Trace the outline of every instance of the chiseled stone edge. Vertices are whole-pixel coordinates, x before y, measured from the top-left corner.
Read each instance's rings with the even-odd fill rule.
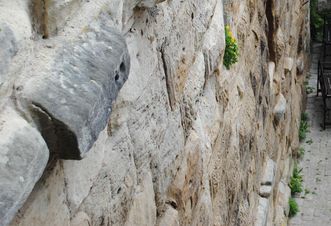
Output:
[[[49,153],[47,146],[40,133],[12,109],[8,107],[0,113],[0,182],[0,226],[9,224],[19,208],[23,205],[34,187],[35,183],[39,180],[47,164]]]
[[[27,70],[27,73],[31,73],[22,84],[21,89],[17,91],[16,95],[27,113],[37,125],[51,152],[63,159],[82,159],[92,146],[97,139],[99,134],[105,127],[111,112],[112,103],[116,98],[120,89],[128,78],[130,67],[130,59],[126,43],[124,37],[116,30],[106,25],[106,21],[102,18],[99,24],[90,27],[88,32],[83,37],[73,42],[68,42],[58,49],[56,55],[49,63],[52,68],[47,68],[35,75],[35,70]]]

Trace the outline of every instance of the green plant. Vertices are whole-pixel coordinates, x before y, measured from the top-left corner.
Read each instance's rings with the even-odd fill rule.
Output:
[[[309,127],[308,122],[309,118],[307,113],[302,113],[301,118],[299,130],[299,141],[302,141],[306,139],[307,133],[308,131],[309,133]]]
[[[310,86],[306,86],[306,93],[309,94],[313,93],[314,92],[314,88]]]
[[[289,217],[293,217],[294,216],[299,212],[299,208],[297,203],[295,199],[293,198],[289,198]]]
[[[305,149],[302,147],[300,147],[297,154],[298,156],[296,157],[301,158],[303,157],[305,153]]]
[[[308,122],[309,120],[309,116],[307,112],[303,112],[301,115],[301,120]]]
[[[301,173],[302,169],[299,169],[297,165],[295,165],[292,174],[292,176],[290,180],[289,186],[291,190],[291,194],[293,195],[297,193],[301,193],[303,191],[302,182],[302,177]]]
[[[318,0],[311,0],[310,3],[310,16],[311,32],[312,38],[315,40],[321,41],[322,37],[322,32],[323,24],[324,22],[322,13],[319,13],[317,7],[318,9]]]
[[[225,39],[226,45],[223,60],[223,65],[227,68],[225,69],[229,69],[231,65],[236,64],[234,63],[238,62],[239,52],[237,41],[234,37],[231,31],[230,32],[230,28],[227,24],[227,26],[225,26]]]

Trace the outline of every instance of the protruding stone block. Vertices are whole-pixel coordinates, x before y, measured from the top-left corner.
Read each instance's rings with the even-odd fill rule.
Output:
[[[284,69],[288,71],[292,71],[293,65],[294,65],[294,61],[293,58],[289,57],[286,57],[284,60]]]
[[[268,70],[270,82],[270,88],[273,94],[274,86],[274,81],[275,67],[275,63],[271,61],[271,62],[268,63]]]
[[[89,28],[89,32],[79,39],[65,43],[57,49],[44,49],[42,55],[45,66],[38,70],[34,64],[23,72],[27,74],[26,78],[20,85],[16,95],[33,119],[38,126],[52,153],[56,153],[62,159],[81,159],[92,146],[99,134],[106,127],[111,110],[112,103],[129,75],[130,61],[126,43],[122,35],[106,25],[106,21]]]
[[[269,207],[269,200],[266,198],[260,197],[259,200],[259,204],[255,221],[255,226],[266,226],[268,217]]]
[[[30,125],[12,109],[6,108],[0,115],[0,182],[0,225],[7,225],[15,215],[18,209],[23,205],[33,188],[35,184],[39,179],[45,168],[48,160],[49,152],[46,144],[37,130]]]
[[[16,39],[15,39],[13,31],[5,24],[0,24],[0,87],[5,82],[6,78],[5,76],[11,59],[16,53],[18,49],[17,48]]]
[[[277,102],[275,106],[273,111],[275,119],[278,121],[280,121],[280,120],[284,115],[286,111],[287,102],[285,98],[281,92],[277,99]]]
[[[266,164],[263,176],[261,181],[261,185],[273,185],[276,169],[276,165],[274,161],[270,159],[268,159]]]
[[[265,198],[269,198],[270,195],[272,191],[272,186],[266,185],[262,185],[260,188],[259,194],[260,196]]]
[[[140,0],[138,4],[139,7],[146,8],[151,8],[155,6],[157,4],[166,1],[164,0]]]

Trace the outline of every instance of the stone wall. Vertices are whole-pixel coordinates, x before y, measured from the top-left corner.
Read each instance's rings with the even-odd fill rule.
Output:
[[[0,127],[1,145],[7,150],[0,152],[0,180],[7,182],[0,185],[1,199],[9,202],[0,202],[0,225],[177,225],[285,225],[289,190],[287,184],[292,155],[298,148],[298,133],[309,47],[309,6],[302,1],[277,0],[186,0],[99,0],[89,1],[67,0],[18,0],[8,1],[0,0],[0,48],[5,51],[0,53],[0,92],[1,98]],[[225,47],[224,24],[228,24],[238,41],[240,52],[239,62],[227,70],[221,65]]]

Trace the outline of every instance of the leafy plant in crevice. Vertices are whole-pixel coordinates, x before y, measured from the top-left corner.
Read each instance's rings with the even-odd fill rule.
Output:
[[[228,26],[225,26],[225,39],[226,45],[223,60],[223,65],[229,70],[231,65],[236,64],[234,63],[238,62],[239,54],[239,50],[237,41],[234,37],[230,29],[230,26],[226,25]]]
[[[302,181],[303,181],[301,173],[302,169],[299,169],[297,165],[297,163],[294,167],[292,174],[292,176],[290,180],[289,186],[291,190],[291,194],[294,195],[297,193],[301,193],[303,190]]]
[[[289,197],[289,217],[293,217],[294,216],[299,212],[299,208],[297,203],[295,199],[291,197],[290,199]]]
[[[303,158],[303,157],[305,153],[305,149],[302,147],[301,147],[297,149],[295,153],[296,158],[299,159]]]
[[[299,130],[299,141],[302,141],[306,139],[307,135],[308,131],[309,133],[309,128],[308,119],[309,121],[308,114],[306,113],[302,113],[301,118]]]

